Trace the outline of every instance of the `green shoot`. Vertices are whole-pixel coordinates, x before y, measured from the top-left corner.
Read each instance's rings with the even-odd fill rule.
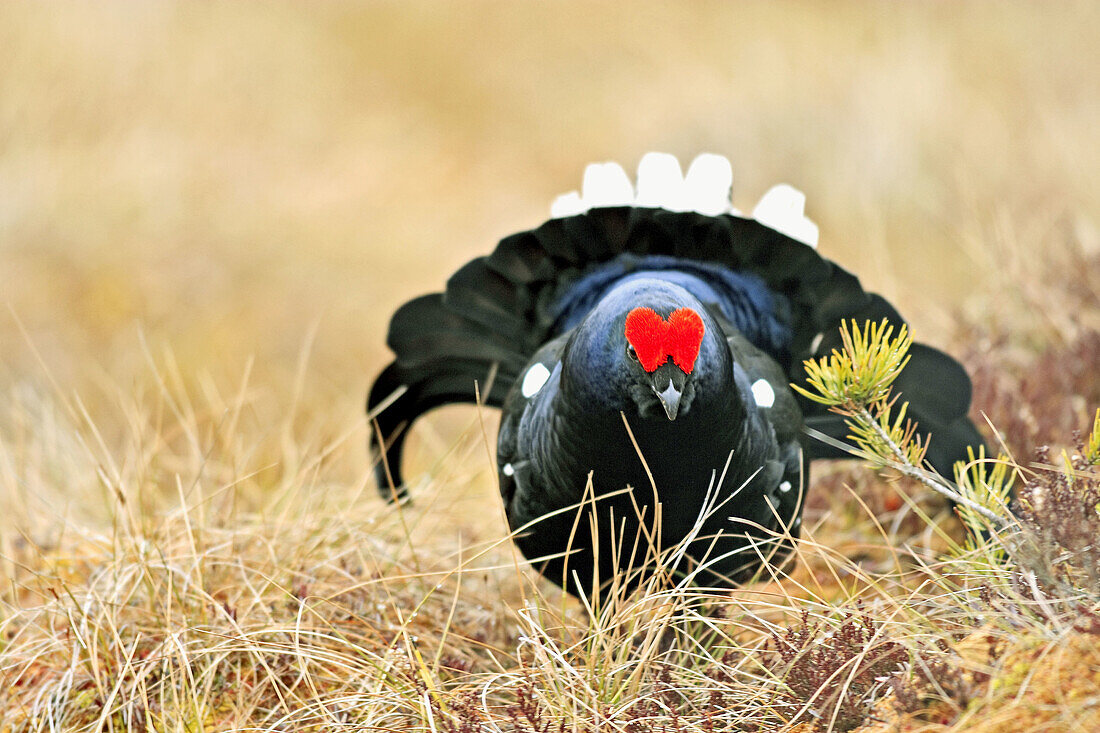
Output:
[[[981,446],[976,457],[972,448],[968,450],[969,461],[960,461],[955,464],[955,480],[959,493],[980,506],[994,508],[1001,513],[1007,513],[1016,476],[1011,459],[1000,453],[996,459],[986,459],[984,446]],[[969,504],[960,504],[958,508],[960,518],[974,536],[981,536],[989,531],[990,527],[987,519],[984,515],[973,510]],[[1004,556],[1003,547],[998,551]]]
[[[1088,464],[1092,466],[1096,466],[1100,465],[1100,409],[1098,407],[1094,420],[1092,429],[1086,444],[1084,457]]]
[[[842,321],[840,328],[844,351],[833,350],[832,355],[818,361],[810,360],[804,361],[808,383],[816,390],[816,394],[797,385],[792,385],[797,391],[810,399],[834,408],[850,409],[856,406],[876,403],[886,398],[894,381],[908,361],[908,350],[913,342],[906,325],[902,325],[896,339],[892,339],[893,327],[884,319],[878,325],[867,321],[862,332],[853,319],[850,327]]]

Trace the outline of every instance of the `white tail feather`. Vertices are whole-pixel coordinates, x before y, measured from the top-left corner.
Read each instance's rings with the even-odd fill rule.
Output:
[[[584,173],[581,197],[587,208],[592,208],[633,205],[634,191],[629,178],[621,166],[613,162],[589,164]]]
[[[731,205],[732,168],[727,158],[707,152],[696,157],[684,175],[675,156],[665,153],[651,152],[644,155],[638,165],[636,189],[621,166],[613,162],[590,164],[585,170],[581,194],[574,191],[557,197],[551,207],[551,217],[560,218],[581,214],[592,208],[627,206],[665,209],[673,212],[694,211],[711,217],[729,213],[738,217],[742,213]],[[804,215],[805,195],[788,184],[779,184],[767,191],[753,210],[752,217],[759,223],[813,247],[817,246],[819,233],[817,225]]]
[[[683,211],[683,188],[684,180],[677,157],[666,153],[650,152],[643,156],[638,166],[637,175],[637,191],[633,205],[640,207],[663,208],[673,211]]]
[[[762,224],[804,243],[816,248],[819,234],[817,225],[804,216],[805,195],[788,184],[778,184],[767,191],[753,211],[753,218]]]
[[[731,210],[732,168],[727,158],[713,154],[701,154],[692,162],[684,179],[684,198],[689,202],[689,209],[705,215],[715,216],[727,213]]]

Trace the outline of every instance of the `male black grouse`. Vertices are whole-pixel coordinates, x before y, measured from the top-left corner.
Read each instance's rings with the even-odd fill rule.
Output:
[[[679,547],[661,561],[677,575],[703,585],[730,586],[786,555],[792,537],[797,536],[809,460],[845,456],[835,447],[806,436],[805,425],[843,442],[847,433],[843,420],[788,388],[804,378],[803,361],[838,347],[841,320],[904,322],[884,298],[864,291],[856,277],[816,252],[817,227],[802,215],[803,195],[787,185],[771,189],[747,219],[730,206],[731,165],[718,155],[699,155],[684,176],[673,156],[651,153],[639,165],[636,190],[618,164],[589,165],[581,193],[559,197],[546,224],[502,239],[492,254],[472,260],[450,278],[444,291],[410,300],[393,315],[387,340],[397,357],[374,381],[367,407],[378,423],[374,447],[378,485],[386,498],[404,497],[400,465],[405,430],[421,413],[445,403],[475,401],[502,409],[497,458],[501,493],[517,545],[545,576],[576,594],[599,594],[614,574],[633,569],[634,579],[652,570],[654,553]],[[942,474],[982,440],[967,417],[971,383],[956,360],[918,343],[896,383],[922,433],[934,435],[927,458]]]

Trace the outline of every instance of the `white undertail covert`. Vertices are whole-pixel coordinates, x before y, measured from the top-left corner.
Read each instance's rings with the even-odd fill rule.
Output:
[[[628,206],[665,209],[676,212],[692,211],[711,216],[726,214],[741,216],[741,212],[731,205],[732,167],[726,157],[705,152],[694,159],[684,174],[676,157],[668,153],[650,152],[643,156],[638,166],[636,183],[632,184],[624,169],[615,162],[593,163],[586,167],[580,192],[572,191],[557,197],[551,207],[551,217],[560,218],[581,214],[593,208]],[[787,184],[779,184],[768,190],[753,209],[752,218],[771,229],[816,248],[819,234],[817,225],[804,215],[805,194]]]

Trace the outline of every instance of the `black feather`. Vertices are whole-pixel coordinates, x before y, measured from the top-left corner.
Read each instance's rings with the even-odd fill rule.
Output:
[[[745,485],[703,529],[713,536],[696,541],[726,554],[699,578],[720,584],[744,580],[760,565],[757,554],[739,549],[747,537],[768,542],[757,529],[730,530],[729,515],[754,527],[784,528],[796,535],[808,460],[846,455],[829,444],[805,438],[802,423],[842,442],[848,431],[841,418],[790,392],[786,383],[804,379],[803,361],[839,346],[839,326],[843,320],[904,322],[887,300],[863,289],[857,277],[804,245],[751,219],[642,208],[610,207],[547,222],[535,229],[504,238],[490,255],[470,261],[450,278],[444,291],[409,301],[393,317],[388,342],[397,356],[372,385],[367,405],[379,428],[372,442],[383,496],[403,495],[400,461],[407,427],[421,414],[443,403],[474,401],[478,383],[484,405],[504,408],[498,450],[502,494],[512,527],[528,527],[517,542],[529,558],[561,554],[566,537],[573,533],[578,553],[568,562],[558,557],[540,565],[548,577],[580,593],[595,579],[627,568],[603,558],[595,565],[592,545],[612,538],[590,534],[588,521],[569,511],[542,521],[542,516],[580,501],[588,470],[595,470],[598,491],[646,487],[648,480],[625,437],[624,416],[667,491],[682,483],[663,520],[669,541],[684,536],[695,516],[712,466],[734,454],[728,477],[732,487]],[[601,382],[630,371],[621,328],[627,305],[610,305],[637,289],[643,305],[663,304],[662,318],[679,304],[699,309],[721,340],[704,342],[685,415],[671,423],[651,419],[641,407],[620,410]],[[962,367],[945,354],[917,343],[895,386],[923,433],[933,433],[928,456],[934,468],[946,473],[981,438],[967,417],[971,385]],[[647,520],[626,517],[639,502],[609,498],[594,512],[639,531]],[[530,394],[520,391],[521,378],[535,363],[545,370]],[[757,406],[751,386],[764,379],[775,402]],[[562,575],[569,563],[581,587]],[[384,410],[378,409],[395,391],[401,394]]]

